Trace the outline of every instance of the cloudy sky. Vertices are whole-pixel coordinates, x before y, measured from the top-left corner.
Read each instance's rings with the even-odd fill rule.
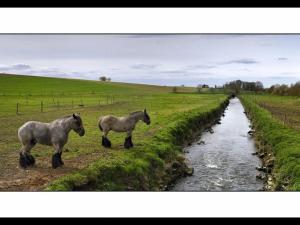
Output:
[[[251,81],[261,80],[265,86],[278,83],[290,84],[300,80],[300,35],[156,35],[149,35],[0,35],[0,72],[4,73],[23,74],[33,75],[97,80],[99,76],[104,75],[111,77],[113,81],[129,82],[166,85],[183,85],[195,86],[200,83],[206,83],[210,85],[221,85],[228,81],[236,79]]]

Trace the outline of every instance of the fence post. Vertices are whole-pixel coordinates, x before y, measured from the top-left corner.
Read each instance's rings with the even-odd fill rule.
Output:
[[[41,112],[43,112],[43,101],[41,101]]]
[[[16,113],[18,116],[19,112],[19,103],[17,101],[16,109]]]
[[[286,121],[286,112],[284,115],[284,124],[286,125],[287,124]]]

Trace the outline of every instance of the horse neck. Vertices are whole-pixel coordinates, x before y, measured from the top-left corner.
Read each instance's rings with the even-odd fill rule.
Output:
[[[72,118],[64,118],[66,119],[62,119],[61,124],[64,129],[65,129],[66,133],[68,133],[72,130],[71,125]]]
[[[138,121],[143,119],[144,115],[144,113],[143,112],[140,112],[136,113],[132,115],[130,115],[130,119],[131,117],[137,124]]]

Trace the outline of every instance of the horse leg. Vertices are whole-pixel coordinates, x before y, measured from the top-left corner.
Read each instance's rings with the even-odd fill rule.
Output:
[[[52,157],[52,167],[55,169],[60,166],[64,164],[61,158],[62,152],[62,148],[63,150],[62,146],[61,146],[57,144],[54,145],[55,149],[55,153]]]
[[[109,139],[107,137],[109,131],[105,131],[103,136],[102,137],[102,145],[107,148],[110,148],[111,147],[111,143]]]
[[[132,131],[128,131],[127,133],[127,137],[125,138],[124,147],[124,148],[128,149],[132,147],[133,147],[132,138],[131,133],[132,135]]]
[[[60,153],[60,156],[59,161],[61,165],[64,165],[64,163],[61,158],[62,154],[62,150]]]
[[[30,151],[34,146],[36,142],[31,142],[27,144],[22,146],[20,154],[19,163],[22,168],[27,168],[27,166],[33,165],[35,164],[35,160],[33,156],[30,153]]]

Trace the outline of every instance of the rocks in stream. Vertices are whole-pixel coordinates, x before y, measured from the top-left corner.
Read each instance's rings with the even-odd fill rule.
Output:
[[[185,172],[185,175],[188,176],[192,176],[194,172],[194,168],[187,168]]]
[[[250,130],[249,132],[248,130],[248,135],[253,136],[254,134],[254,130]]]
[[[275,162],[274,158],[269,158],[271,159],[268,159],[265,161],[266,167],[271,169],[272,168],[274,167],[274,160]]]
[[[262,167],[256,167],[255,169],[259,171],[262,171],[263,170]]]
[[[221,124],[220,120],[216,120],[218,121],[215,121],[215,124]]]
[[[267,153],[262,152],[264,153],[260,153],[259,156],[258,154],[259,158],[264,158],[266,154]]]
[[[259,173],[256,175],[256,179],[265,180],[266,180],[266,176],[263,174]]]
[[[214,133],[214,131],[211,127],[208,131],[209,132],[212,134]]]
[[[256,170],[261,171],[265,173],[270,173],[274,165],[273,163],[269,164],[266,164],[266,166],[258,167],[256,167]]]
[[[205,142],[201,140],[201,141],[197,143],[198,145],[205,144]]]
[[[214,133],[213,129],[211,127],[204,130],[206,132],[210,132],[212,135]]]

